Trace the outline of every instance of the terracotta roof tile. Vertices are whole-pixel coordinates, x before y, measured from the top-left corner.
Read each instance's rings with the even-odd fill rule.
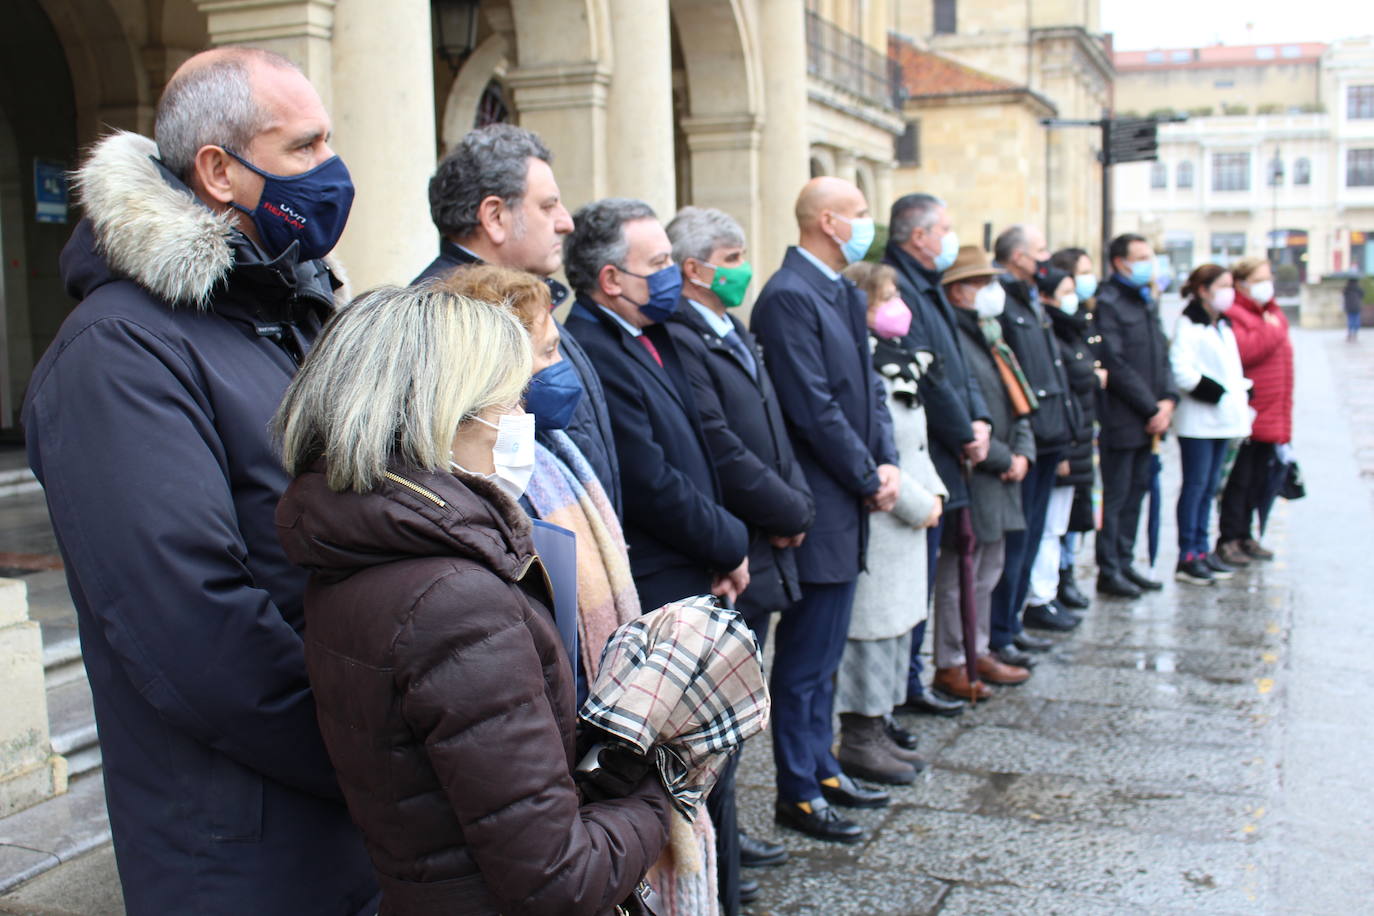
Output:
[[[901,69],[903,87],[909,97],[956,94],[962,93],[1010,91],[1025,88],[1018,84],[989,74],[935,53],[921,50],[907,42],[894,37],[889,40],[889,54],[896,59]]]

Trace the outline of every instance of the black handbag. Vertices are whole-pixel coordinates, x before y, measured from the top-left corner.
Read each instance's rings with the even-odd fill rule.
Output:
[[[1296,500],[1306,497],[1306,491],[1299,466],[1296,461],[1290,461],[1286,466],[1284,475],[1278,494],[1287,500]]]

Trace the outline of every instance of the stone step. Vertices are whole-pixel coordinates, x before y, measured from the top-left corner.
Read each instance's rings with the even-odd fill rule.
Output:
[[[0,469],[0,499],[41,491],[41,486],[28,467]]]
[[[101,767],[101,757],[90,689],[87,680],[83,676],[48,688],[47,697],[51,742],[54,751],[67,759],[69,778],[89,773]]]
[[[102,779],[98,773],[72,779],[67,793],[52,798],[0,820],[0,894],[110,841],[110,831]]]

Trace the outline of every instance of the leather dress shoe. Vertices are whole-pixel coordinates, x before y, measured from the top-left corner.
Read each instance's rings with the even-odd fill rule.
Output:
[[[739,895],[739,902],[742,904],[750,903],[758,898],[760,891],[759,883],[755,880],[748,878],[741,878],[738,889]]]
[[[1036,636],[1024,631],[1013,637],[1013,646],[1025,652],[1046,652],[1055,645],[1054,641],[1050,639]]]
[[[992,655],[986,655],[978,658],[976,667],[980,680],[991,684],[1007,686],[1014,686],[1022,684],[1031,677],[1031,672],[1023,667],[1005,664]]]
[[[1163,583],[1156,580],[1151,579],[1140,573],[1131,566],[1127,566],[1123,571],[1123,576],[1129,581],[1138,587],[1143,590],[1155,591],[1163,589]]]
[[[1042,605],[1030,605],[1026,607],[1022,618],[1024,626],[1037,629],[1061,632],[1066,632],[1075,628],[1081,623],[1081,618],[1065,610],[1052,602]]]
[[[861,826],[845,818],[822,798],[817,798],[808,803],[797,804],[778,799],[775,805],[775,823],[793,829],[817,839],[831,842],[856,843],[864,840],[865,832]]]
[[[1037,662],[1036,658],[1029,653],[1017,648],[1014,643],[992,650],[992,656],[1004,664],[1026,669],[1033,668]]]
[[[968,681],[965,665],[938,669],[933,681],[933,687],[949,695],[974,702],[991,698],[994,693],[982,680]]]
[[[1100,575],[1097,581],[1097,589],[1098,593],[1116,597],[1129,598],[1139,598],[1142,594],[1142,590],[1136,586],[1129,580],[1119,573]]]
[[[776,866],[785,864],[791,857],[783,845],[752,837],[741,830],[737,833],[740,853],[740,863],[742,867],[755,868]]]
[[[867,788],[858,784],[849,776],[842,772],[836,776],[821,781],[821,789],[824,799],[833,805],[855,808],[877,808],[886,807],[890,802],[890,796],[884,790]]]
[[[891,716],[886,716],[884,722],[886,734],[892,743],[905,750],[914,751],[918,748],[918,738],[895,721]]]
[[[898,711],[910,712],[945,717],[954,717],[962,714],[965,704],[961,701],[944,698],[929,691],[924,691],[919,694],[909,695],[902,705],[897,707]]]

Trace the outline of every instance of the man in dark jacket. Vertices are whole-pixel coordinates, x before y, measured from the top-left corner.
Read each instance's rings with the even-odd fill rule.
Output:
[[[990,646],[1005,663],[1024,664],[1031,660],[1017,651],[1016,638],[1022,631],[1022,614],[1037,549],[1043,533],[1048,506],[1058,467],[1076,440],[1077,411],[1051,321],[1040,301],[1034,280],[1039,272],[1048,268],[1050,254],[1043,235],[1036,227],[1017,225],[1002,232],[995,242],[994,255],[1004,270],[1005,307],[1000,319],[1004,337],[1014,352],[1040,405],[1030,417],[1036,444],[1036,459],[1023,480],[1022,506],[1026,523],[1025,531],[1007,533],[1003,577],[993,594]],[[1052,630],[1071,630],[1080,619],[1053,602],[1027,610],[1025,625]]]
[[[666,228],[685,281],[683,301],[667,325],[692,385],[703,428],[720,479],[723,506],[750,526],[749,586],[735,605],[763,645],[772,615],[801,599],[795,548],[801,544],[815,514],[810,489],[793,452],[768,372],[752,334],[726,310],[742,305],[753,271],[744,260],[744,231],[734,219],[720,210],[688,207],[681,210]],[[726,916],[739,912],[738,865],[744,852],[748,862],[786,860],[784,848],[738,834],[734,799],[735,755],[708,797],[708,808],[716,828],[720,895]]]
[[[590,203],[578,211],[566,255],[566,272],[577,298],[566,324],[578,336],[602,380],[619,460],[625,531],[633,576],[644,612],[671,601],[709,592],[734,600],[748,584],[747,527],[720,504],[721,494],[708,445],[702,432],[690,383],[664,322],[678,307],[682,277],[671,256],[671,245],[653,210],[642,201],[612,198]]]
[[[1112,241],[1109,250],[1111,274],[1097,292],[1097,326],[1101,335],[1108,380],[1101,413],[1100,454],[1103,489],[1103,525],[1097,537],[1098,591],[1120,597],[1139,597],[1143,589],[1160,589],[1162,584],[1141,574],[1132,567],[1141,503],[1150,486],[1150,456],[1156,439],[1167,431],[1178,396],[1173,384],[1168,345],[1150,289],[1155,258],[1151,245],[1140,235],[1123,234]]]
[[[158,107],[155,142],[128,132],[112,134],[98,144],[76,178],[86,213],[63,253],[61,267],[70,293],[81,300],[32,374],[23,416],[31,465],[44,485],[77,616],[101,740],[108,807],[126,909],[131,914],[371,914],[377,911],[375,878],[321,740],[302,650],[304,572],[287,562],[274,528],[274,509],[288,482],[267,431],[281,397],[333,304],[334,278],[321,260],[341,234],[353,195],[347,171],[328,146],[330,121],[309,82],[288,60],[267,52],[227,48],[195,56],[174,74]],[[281,181],[312,169],[311,179]]]
[[[873,807],[888,804],[887,794],[860,787],[843,774],[832,753],[834,680],[844,648],[858,576],[865,563],[869,511],[889,511],[897,499],[900,478],[890,416],[868,351],[865,295],[838,271],[863,256],[872,241],[873,225],[863,193],[848,181],[823,176],[806,184],[795,207],[802,238],[761,292],[752,316],[753,330],[763,349],[798,459],[812,491],[816,518],[797,554],[803,597],[784,612],[777,627],[772,678],[774,755],[778,776],[777,819],[780,823],[822,839],[856,843],[865,836],[862,827],[839,815],[830,805]]]
[[[892,205],[884,262],[896,269],[899,293],[912,312],[913,322],[903,344],[909,351],[926,350],[936,355],[933,370],[923,373],[918,385],[926,410],[932,460],[949,494],[943,506],[947,512],[968,506],[970,494],[963,470],[964,462],[979,463],[987,458],[991,432],[989,407],[975,377],[969,372],[957,329],[955,313],[945,295],[941,276],[954,260],[960,246],[944,202],[930,194],[906,194]],[[922,664],[920,656],[926,625],[924,621],[914,630],[905,709],[944,716],[958,715],[965,705],[926,691],[921,678]],[[927,580],[932,597],[944,521],[928,529]]]
[[[469,132],[439,166],[429,185],[431,216],[441,235],[439,254],[413,282],[420,282],[475,263],[490,263],[535,274],[545,279],[555,309],[567,299],[569,289],[551,276],[563,266],[563,237],[574,230],[572,218],[561,201],[560,191],[551,168],[551,153],[537,134],[510,124],[495,124]],[[576,372],[584,391],[565,429],[600,480],[618,516],[622,511],[618,461],[601,382],[585,351],[570,332],[562,331],[558,348]]]

